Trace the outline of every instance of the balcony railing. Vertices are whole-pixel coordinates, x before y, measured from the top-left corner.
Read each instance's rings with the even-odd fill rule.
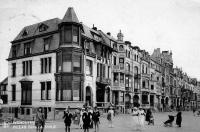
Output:
[[[111,83],[111,79],[110,78],[98,77],[96,79],[97,82],[105,84],[110,84]]]
[[[7,95],[7,91],[0,91],[2,93],[0,95]]]
[[[139,93],[140,91],[140,89],[134,89],[135,94],[136,93]]]
[[[134,79],[141,79],[141,74],[134,74]]]
[[[126,87],[125,90],[128,91],[132,91],[132,88],[130,87]]]

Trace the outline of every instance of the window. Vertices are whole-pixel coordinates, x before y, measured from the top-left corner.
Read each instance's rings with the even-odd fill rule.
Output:
[[[21,109],[21,115],[24,115],[25,112],[23,106]]]
[[[86,60],[86,75],[90,75],[91,77],[92,73],[92,61],[90,60]]]
[[[39,32],[42,32],[47,30],[48,26],[44,24],[41,24],[39,27]]]
[[[26,115],[30,115],[30,109],[28,107],[26,110]]]
[[[151,90],[154,90],[154,85],[151,85]]]
[[[17,57],[17,46],[15,45],[13,46],[12,47],[12,57]]]
[[[116,56],[113,56],[113,64],[116,65],[116,60],[117,60]]]
[[[79,56],[75,56],[75,59],[73,61],[73,71],[76,72],[81,72],[81,57]]]
[[[51,57],[47,57],[49,58],[41,58],[41,71],[42,75],[44,73],[51,73],[51,64],[52,66],[51,61]]]
[[[72,27],[70,26],[66,27],[65,26],[64,33],[64,42],[72,42]]]
[[[63,71],[66,72],[71,72],[72,70],[72,62],[71,55],[65,54],[63,56]]]
[[[48,82],[41,82],[41,100],[50,100],[51,98],[51,81],[46,81]]]
[[[27,30],[25,29],[23,32],[22,36],[27,36],[28,34]]]
[[[28,60],[30,61],[24,61],[22,62],[23,66],[23,76],[28,75],[32,75],[32,60]]]
[[[118,82],[118,73],[114,73],[113,79],[115,84],[116,83]]]
[[[144,80],[142,83],[142,88],[146,88],[146,84]]]
[[[119,58],[120,69],[121,67],[123,70],[124,66],[124,58]]]
[[[21,89],[22,87],[21,92],[21,105],[32,105],[32,82],[21,82]]]
[[[16,101],[16,85],[14,85],[16,84],[12,85],[12,101]]]
[[[126,70],[129,71],[130,71],[130,64],[128,63],[126,63]]]
[[[79,37],[78,38],[79,35],[79,28],[77,26],[73,26],[73,42],[76,42],[77,44]]]
[[[124,49],[123,45],[120,45],[119,47],[119,51],[124,51]]]
[[[12,63],[12,77],[15,77],[16,75],[16,63]]]
[[[144,73],[144,65],[142,65],[142,73]]]
[[[47,37],[49,38],[44,38],[44,51],[48,51],[50,46],[51,41],[51,37]]]
[[[30,55],[32,51],[31,48],[31,42],[27,42],[29,43],[25,43],[24,46],[24,55]]]
[[[101,64],[97,63],[97,77],[101,76],[100,75],[100,65]]]
[[[120,73],[120,83],[124,83],[124,74],[122,73]]]

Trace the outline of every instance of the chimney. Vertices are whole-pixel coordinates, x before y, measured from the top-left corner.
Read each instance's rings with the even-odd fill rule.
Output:
[[[107,32],[107,35],[111,36],[111,33],[109,32]]]
[[[93,28],[91,29],[95,29],[93,30],[97,31],[97,27],[94,26],[94,24],[93,24]]]

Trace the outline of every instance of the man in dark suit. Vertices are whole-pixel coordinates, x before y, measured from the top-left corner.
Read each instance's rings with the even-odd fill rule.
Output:
[[[90,112],[88,112],[88,108],[86,108],[84,113],[83,114],[82,118],[83,122],[83,126],[84,132],[89,132],[90,122],[91,124],[91,118],[92,116]]]
[[[72,115],[69,111],[69,107],[65,109],[67,110],[64,111],[64,116],[63,117],[65,125],[65,130],[66,132],[70,132],[70,128],[72,120]]]

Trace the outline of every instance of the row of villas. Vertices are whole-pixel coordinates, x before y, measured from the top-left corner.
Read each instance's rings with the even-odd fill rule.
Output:
[[[42,107],[47,119],[57,119],[61,118],[64,109],[68,106],[73,109],[81,107],[85,104],[92,106],[97,106],[100,108],[107,108],[110,104],[114,104],[119,111],[126,112],[131,108],[139,104],[144,108],[150,108],[161,111],[165,110],[174,109],[181,106],[186,109],[197,107],[200,100],[198,98],[200,86],[196,79],[191,79],[179,68],[173,68],[172,52],[166,51],[161,52],[159,48],[154,50],[151,56],[146,50],[141,50],[138,46],[134,46],[128,41],[123,40],[124,36],[121,31],[117,35],[117,39],[111,36],[111,33],[105,33],[95,27],[90,28],[79,21],[72,7],[69,7],[63,19],[56,18],[52,19],[28,26],[24,27],[13,41],[8,59],[8,76],[1,84],[1,98],[3,102],[4,113],[7,113],[17,118],[32,119],[38,107]]]

